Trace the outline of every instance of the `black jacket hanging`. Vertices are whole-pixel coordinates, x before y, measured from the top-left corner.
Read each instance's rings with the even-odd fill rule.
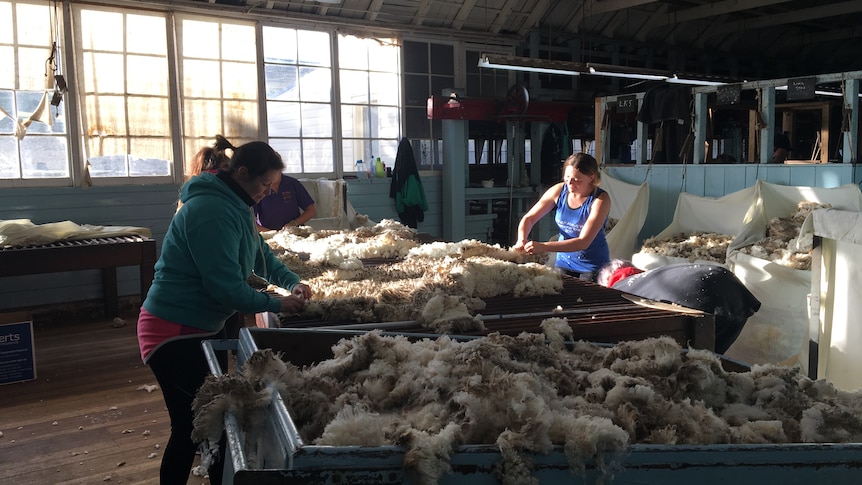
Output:
[[[390,197],[395,199],[396,210],[402,223],[412,228],[417,228],[419,222],[424,221],[424,212],[428,210],[428,205],[415,160],[412,148],[408,139],[403,137],[398,147],[390,185]]]

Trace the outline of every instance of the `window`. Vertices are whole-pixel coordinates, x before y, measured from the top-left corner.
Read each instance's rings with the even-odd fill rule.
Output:
[[[56,11],[48,6],[46,2],[0,1],[0,60],[3,64],[0,74],[0,181],[7,181],[3,184],[18,184],[26,179],[70,178],[64,102],[53,103],[53,70],[61,54],[51,47],[58,35],[56,25]]]
[[[203,146],[212,145],[216,134],[222,134],[236,146],[251,141],[260,139],[257,81],[258,77],[255,26],[251,23],[241,23],[222,20],[200,20],[193,18],[179,18],[178,42],[181,88],[180,96],[183,108],[183,120],[186,172],[192,156]]]
[[[172,150],[167,51],[167,29],[164,15],[128,12],[117,10],[76,7],[74,10],[78,50],[76,54],[78,66],[77,73],[79,96],[82,106],[82,126],[85,158],[90,162],[90,177],[146,177],[171,175],[171,162],[174,158]]]
[[[411,141],[414,151],[418,151],[416,158],[417,163],[421,169],[439,169],[442,161],[442,124],[440,120],[429,120],[427,116],[427,100],[431,95],[441,96],[444,89],[456,88],[455,71],[455,50],[453,45],[410,40],[404,40],[405,107],[407,136]]]
[[[401,129],[401,102],[400,49],[395,39],[383,38],[360,38],[348,35],[338,35],[338,52],[340,87],[342,152],[342,170],[346,172],[353,171],[356,160],[372,161],[379,157],[384,164],[390,167],[394,166]]]
[[[334,173],[333,140],[334,132],[332,94],[331,43],[329,33],[322,32],[263,26],[263,45],[266,94],[267,128],[270,145],[282,155],[287,173]]]

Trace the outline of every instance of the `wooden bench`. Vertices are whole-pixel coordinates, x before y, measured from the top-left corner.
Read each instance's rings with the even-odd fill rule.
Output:
[[[22,246],[0,249],[0,277],[5,277],[96,269],[101,269],[105,311],[105,315],[113,317],[119,314],[117,279],[117,266],[140,266],[140,291],[142,303],[154,278],[154,267],[156,260],[156,243],[154,239],[138,236],[116,236],[112,237],[60,241],[43,245]]]

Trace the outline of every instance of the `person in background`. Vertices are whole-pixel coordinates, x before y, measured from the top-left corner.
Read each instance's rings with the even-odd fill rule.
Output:
[[[186,176],[186,182],[192,177],[198,175],[203,172],[217,173],[218,170],[227,170],[231,159],[222,151],[217,150],[215,147],[204,146],[193,156],[189,171]]]
[[[187,175],[186,173],[185,182],[188,182],[191,178],[204,172],[217,173],[219,169],[224,170],[229,166],[230,158],[222,151],[220,151],[213,147],[205,146],[200,149],[193,157]],[[182,205],[182,200],[177,200],[177,212]]]
[[[557,252],[555,266],[568,275],[594,282],[599,269],[610,260],[609,249],[604,229],[611,206],[610,195],[599,187],[601,178],[596,159],[584,152],[570,155],[563,163],[563,181],[549,188],[523,217],[518,225],[518,239],[511,249],[536,254]],[[555,208],[555,223],[561,232],[558,241],[543,242],[528,240],[528,234],[539,220]]]
[[[715,322],[715,353],[724,354],[738,337],[749,317],[759,310],[761,303],[730,270],[718,265],[685,263],[668,265],[645,271],[635,268],[630,261],[615,259],[599,270],[597,282],[605,286],[647,299],[674,304],[712,314]]]
[[[272,187],[272,191],[254,206],[254,210],[258,231],[280,230],[287,226],[298,226],[303,225],[316,215],[315,202],[303,185],[295,178],[279,173]]]
[[[200,343],[205,339],[222,338],[226,319],[236,311],[245,313],[270,312],[298,313],[312,295],[310,288],[300,282],[300,278],[275,257],[256,230],[251,207],[266,195],[284,167],[281,157],[266,143],[254,141],[236,148],[219,135],[214,148],[221,153],[228,148],[233,150],[228,169],[214,173],[204,172],[185,183],[180,194],[183,205],[173,218],[167,230],[155,269],[155,278],[142,305],[137,325],[138,339],[142,358],[150,367],[160,386],[171,421],[171,434],[164,451],[160,469],[161,485],[186,484],[198,447],[191,438],[193,427],[192,403],[196,393],[210,371]],[[259,292],[246,283],[252,272],[274,284],[292,291],[291,296],[281,297]],[[209,470],[211,484],[221,484],[223,450]],[[222,367],[227,368],[227,354],[220,356]]]
[[[785,131],[781,133],[776,133],[774,141],[774,149],[772,163],[784,163],[788,157],[791,149],[791,142],[789,137],[789,133]]]

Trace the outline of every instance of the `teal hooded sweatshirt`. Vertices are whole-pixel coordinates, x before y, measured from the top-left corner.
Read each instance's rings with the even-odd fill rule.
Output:
[[[160,318],[176,323],[209,331],[219,331],[228,317],[237,310],[248,314],[267,311],[280,312],[280,301],[254,289],[246,283],[252,272],[278,286],[291,290],[301,279],[276,258],[255,228],[251,206],[253,201],[225,172],[217,174],[205,173],[193,178],[183,186],[180,198],[183,204],[170,223],[162,245],[160,257],[155,266],[155,277],[143,305],[148,312]]]

